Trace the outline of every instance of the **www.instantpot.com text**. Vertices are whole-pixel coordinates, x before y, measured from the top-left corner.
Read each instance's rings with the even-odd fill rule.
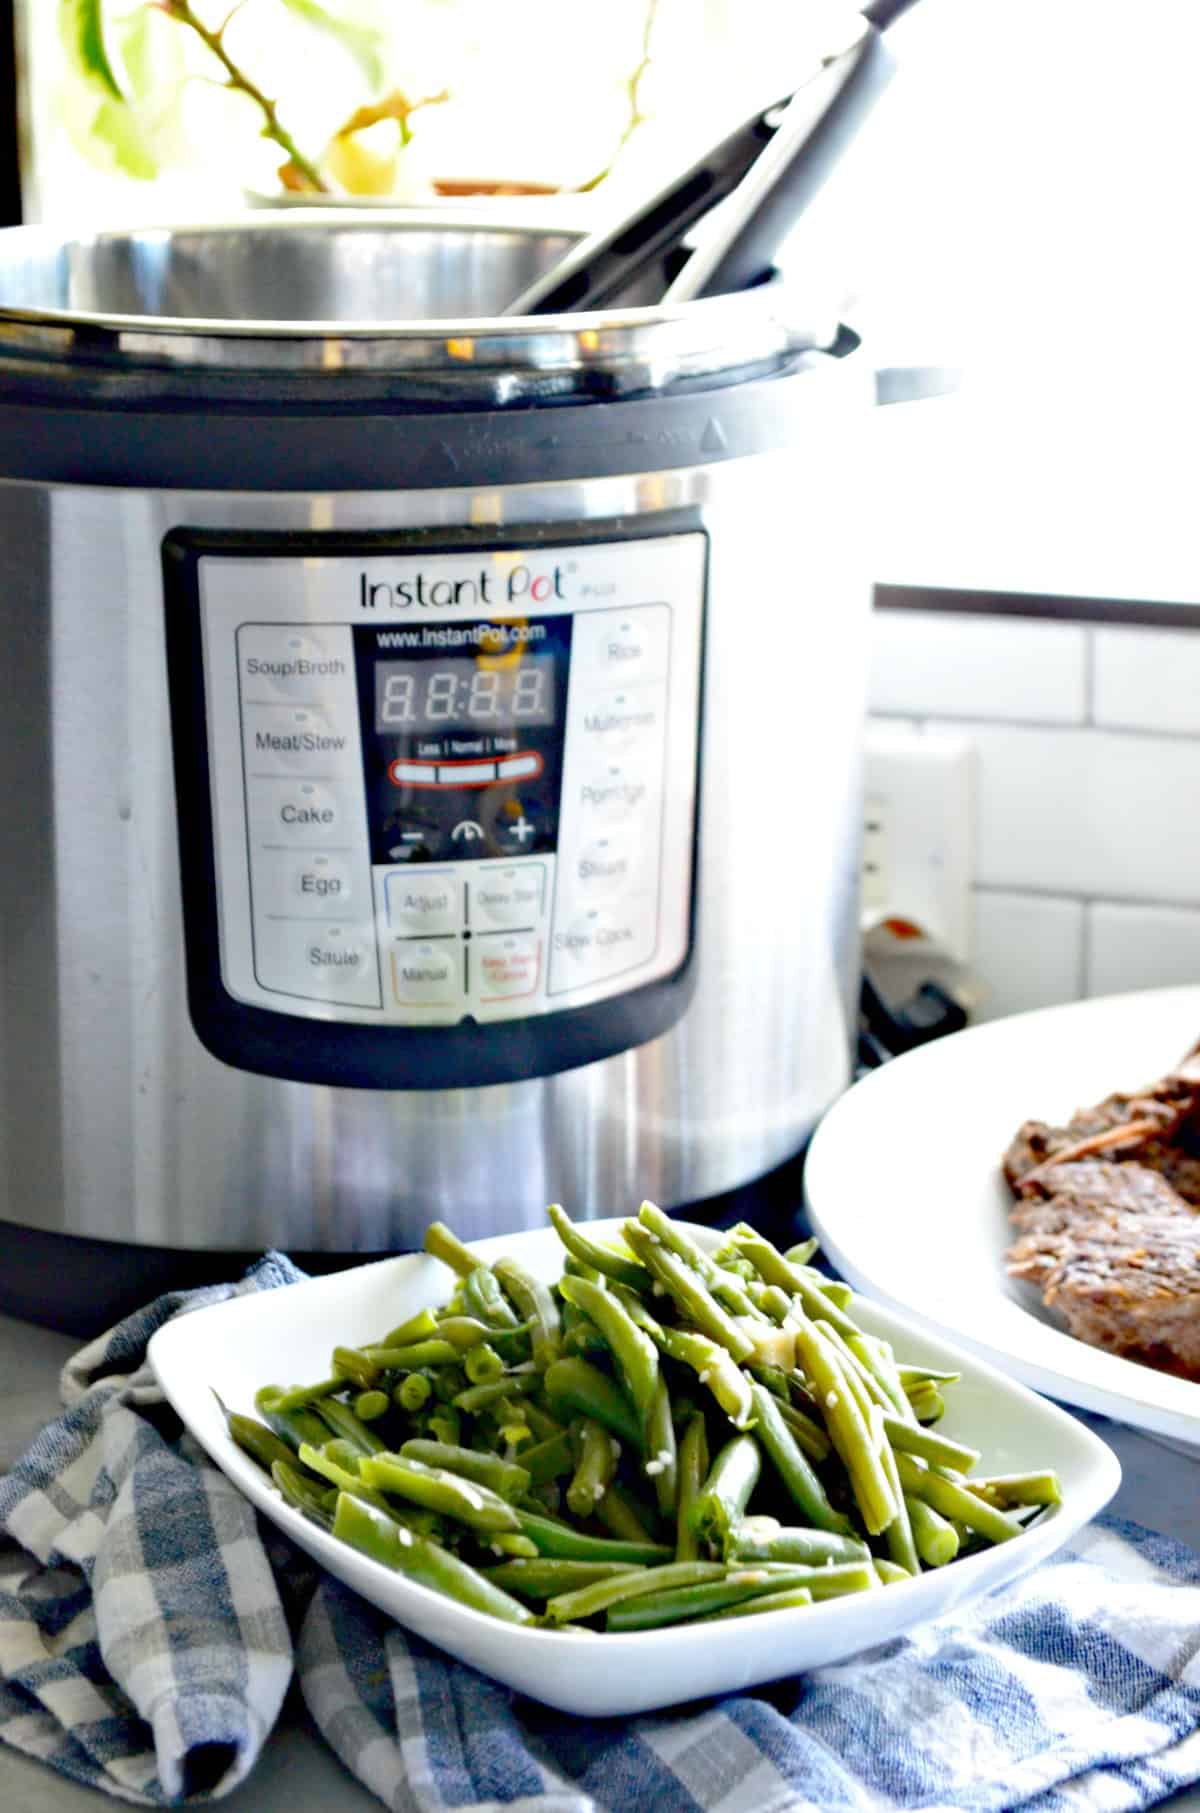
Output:
[[[395,630],[376,630],[374,639],[377,646],[384,649],[443,648],[480,646],[492,654],[500,648],[510,648],[516,644],[540,641],[547,635],[546,625],[540,623],[494,624],[473,624],[464,625],[433,626],[425,625]]]
[[[536,574],[528,565],[518,564],[501,574],[481,567],[474,575],[461,577],[433,576],[419,571],[415,575],[391,581],[372,580],[365,571],[360,573],[359,602],[362,610],[494,605],[524,606],[565,599],[564,568],[559,565]]]

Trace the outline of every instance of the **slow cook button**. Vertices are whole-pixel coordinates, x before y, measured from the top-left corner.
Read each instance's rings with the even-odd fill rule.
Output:
[[[648,906],[645,916],[635,909],[589,909],[573,918],[552,936],[550,992],[557,993],[588,985],[637,967],[652,954],[654,938],[652,911]]]
[[[446,1005],[455,1002],[461,993],[461,947],[457,939],[441,942],[403,941],[392,948],[391,957],[393,989],[397,1002],[403,1005]]]
[[[477,966],[477,988],[481,1004],[531,995],[536,992],[540,976],[541,942],[536,934],[509,934],[495,933],[477,938],[472,944],[472,957]]]
[[[389,925],[399,930],[432,935],[457,931],[460,927],[462,884],[451,871],[430,870],[422,864],[389,873],[385,879],[385,895]]]
[[[544,866],[539,863],[483,871],[471,877],[468,884],[473,929],[536,924],[541,915],[544,884]]]
[[[670,608],[665,605],[648,605],[627,610],[580,613],[575,617],[572,635],[572,663],[589,674],[619,677],[632,682],[666,674],[668,664],[670,624]]]
[[[252,777],[302,773],[315,777],[349,777],[358,758],[357,742],[334,713],[305,706],[247,705],[244,711],[244,736],[247,774]]]

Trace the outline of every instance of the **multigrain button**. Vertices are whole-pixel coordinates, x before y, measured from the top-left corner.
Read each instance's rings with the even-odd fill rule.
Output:
[[[461,947],[457,939],[442,942],[404,941],[392,948],[391,965],[394,995],[398,1003],[413,1005],[446,1005],[456,1001],[461,989]]]
[[[638,687],[620,686],[598,692],[583,705],[579,715],[579,735],[584,746],[604,754],[652,748],[660,738],[665,707],[665,689],[660,685]]]
[[[473,961],[476,966],[478,994],[481,1004],[531,995],[536,992],[540,976],[541,942],[537,934],[491,934],[476,939],[472,946]]]
[[[544,886],[544,867],[539,863],[485,870],[471,878],[468,883],[472,929],[534,924],[540,919]]]
[[[430,935],[453,932],[459,930],[461,914],[462,883],[452,872],[432,870],[422,864],[390,874],[385,877],[385,895],[389,925],[400,930]]]

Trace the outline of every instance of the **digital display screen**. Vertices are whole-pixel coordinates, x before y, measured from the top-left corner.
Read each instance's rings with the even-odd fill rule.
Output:
[[[404,736],[442,731],[480,731],[550,725],[555,719],[554,654],[524,654],[512,664],[484,664],[472,657],[377,662],[375,666],[376,733],[383,735]]]

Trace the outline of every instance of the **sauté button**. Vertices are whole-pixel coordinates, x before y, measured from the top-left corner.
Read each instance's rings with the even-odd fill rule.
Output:
[[[330,925],[316,928],[305,938],[302,956],[303,971],[309,981],[335,992],[344,994],[351,985],[369,976],[369,967],[373,961],[373,950],[364,936],[354,926]]]

